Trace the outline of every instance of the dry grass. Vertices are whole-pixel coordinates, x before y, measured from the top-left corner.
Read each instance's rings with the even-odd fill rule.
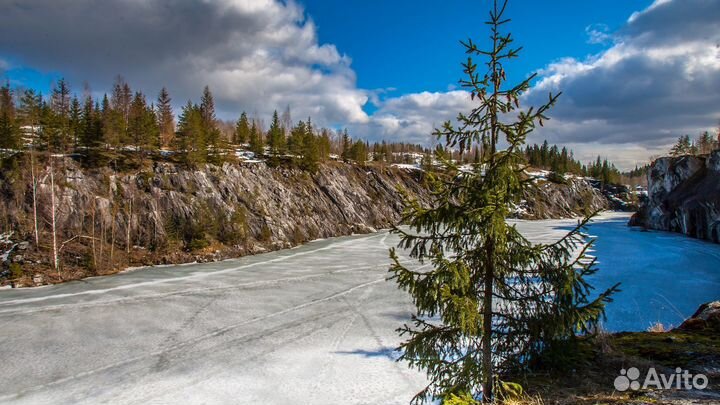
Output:
[[[690,403],[707,404],[718,402],[707,401],[688,402],[688,392],[642,391],[619,392],[614,389],[614,380],[622,368],[639,367],[643,376],[651,366],[661,371],[680,367],[691,370],[704,364],[716,364],[720,358],[720,332],[712,330],[691,331],[664,331],[659,326],[648,332],[609,334],[599,330],[592,336],[582,338],[578,347],[583,354],[581,360],[569,370],[560,370],[549,368],[543,373],[518,376],[512,380],[523,386],[525,391],[529,395],[518,400],[501,402],[510,405],[572,405],[619,404],[686,404]],[[711,382],[711,390],[719,389]]]
[[[545,405],[541,396],[537,395],[532,396],[530,395],[525,395],[521,398],[513,399],[508,399],[501,402],[502,405]]]
[[[656,333],[662,333],[667,331],[665,327],[662,323],[658,322],[657,322],[651,326],[647,329],[647,332]]]

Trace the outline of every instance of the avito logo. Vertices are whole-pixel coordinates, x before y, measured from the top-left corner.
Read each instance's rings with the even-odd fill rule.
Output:
[[[676,368],[675,373],[668,375],[658,373],[654,368],[650,368],[641,384],[640,379],[640,369],[633,367],[626,369],[620,369],[620,375],[614,380],[614,386],[616,390],[621,391],[645,389],[651,388],[658,389],[696,389],[700,390],[705,389],[708,385],[708,378],[703,374],[692,374],[687,370]]]

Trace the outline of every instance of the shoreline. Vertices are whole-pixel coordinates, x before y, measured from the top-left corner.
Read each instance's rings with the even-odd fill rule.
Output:
[[[280,247],[276,249],[266,249],[265,251],[245,250],[246,254],[235,255],[204,261],[192,260],[194,261],[182,261],[175,263],[161,263],[126,267],[113,272],[109,272],[105,274],[92,275],[80,278],[69,279],[58,282],[49,282],[44,284],[13,287],[8,285],[0,287],[0,294],[2,294],[2,290],[31,289],[60,285],[75,281],[80,282],[100,278],[122,274],[131,274],[140,271],[145,271],[155,269],[165,269],[175,267],[183,267],[195,265],[218,263],[222,263],[260,255],[293,250],[315,243],[326,241],[331,241],[338,238],[344,238],[356,236],[377,235],[388,233],[392,228],[380,228],[372,232],[364,233],[354,233],[310,240],[288,247]],[[603,221],[627,218],[628,220],[632,214],[631,212],[606,210],[599,213],[593,221]],[[558,222],[567,222],[568,225],[572,225],[578,220],[583,218],[580,216],[569,218],[543,219],[524,219],[508,218],[512,223],[525,222],[540,223],[553,221]],[[200,252],[182,252],[188,256],[197,258],[203,254]]]

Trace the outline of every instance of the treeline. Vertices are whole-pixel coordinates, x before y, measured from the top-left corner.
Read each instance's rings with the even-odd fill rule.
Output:
[[[320,162],[334,158],[364,164],[368,162],[417,164],[428,168],[432,166],[431,155],[434,151],[421,145],[383,141],[374,143],[352,138],[346,129],[342,131],[316,127],[310,118],[292,123],[289,106],[282,114],[274,112],[267,130],[262,119],[242,112],[236,121],[223,121],[216,117],[214,98],[209,88],[205,87],[198,103],[187,101],[176,118],[170,94],[164,87],[152,101],[142,91],[133,91],[128,83],[118,76],[110,92],[95,100],[87,88],[81,97],[71,91],[69,84],[62,78],[56,83],[47,97],[32,89],[15,92],[7,83],[0,88],[0,149],[16,150],[28,147],[54,154],[73,154],[91,166],[126,164],[130,160],[165,159],[192,166],[205,163],[219,164],[236,159],[238,151],[253,152],[242,157],[265,157],[270,163],[291,162],[304,169],[314,170]],[[620,180],[620,172],[605,159],[584,165],[574,158],[572,150],[545,142],[541,145],[527,146],[523,153],[531,166],[559,172],[595,177],[608,184]],[[443,155],[459,163],[479,162],[482,151],[476,147],[471,150],[446,150],[438,146]],[[708,143],[706,134],[697,142],[703,152]],[[682,138],[682,146],[689,142],[687,138]]]
[[[619,184],[622,177],[620,171],[616,168],[614,164],[609,162],[606,157],[604,160],[599,155],[595,162],[589,163],[584,169],[585,175],[596,179],[600,181],[604,184]]]
[[[530,166],[552,171],[561,174],[570,173],[575,175],[592,177],[606,184],[615,184],[620,182],[621,178],[621,174],[614,164],[598,156],[595,162],[591,162],[586,165],[575,159],[572,151],[564,147],[560,147],[556,145],[550,145],[545,140],[542,145],[533,144],[526,147],[525,152],[525,158]]]
[[[561,174],[568,173],[579,175],[587,175],[586,168],[578,161],[574,159],[573,152],[564,147],[560,148],[556,145],[550,146],[546,140],[541,146],[536,144],[532,145],[527,145],[525,151],[525,157],[529,165],[536,167],[553,171]]]
[[[699,135],[696,139],[692,139],[689,135],[680,136],[675,145],[670,149],[670,156],[699,155],[707,154],[720,147],[720,130],[719,128],[717,137],[712,135],[707,131],[705,131]]]
[[[146,159],[167,159],[192,166],[204,163],[220,164],[225,161],[234,160],[238,151],[250,151],[257,157],[266,157],[271,163],[292,162],[305,169],[314,169],[318,163],[332,158],[364,163],[370,160],[391,163],[408,163],[410,154],[425,152],[420,145],[383,142],[371,144],[351,137],[348,132],[316,127],[310,118],[292,124],[289,106],[281,116],[275,110],[267,131],[261,118],[248,116],[244,111],[235,122],[222,121],[216,117],[214,96],[206,85],[198,103],[187,101],[176,118],[169,91],[163,87],[157,97],[152,100],[141,91],[134,91],[124,79],[118,76],[110,93],[96,100],[86,88],[80,97],[72,91],[66,80],[60,78],[47,97],[33,89],[18,91],[6,84],[0,88],[0,148],[6,152],[27,148],[52,154],[72,154],[89,165],[97,166],[121,162],[127,163],[128,157],[142,161]]]

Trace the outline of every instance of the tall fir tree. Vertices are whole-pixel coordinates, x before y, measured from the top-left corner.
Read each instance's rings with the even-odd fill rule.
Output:
[[[112,147],[119,148],[132,142],[128,138],[128,125],[131,105],[133,97],[132,91],[129,85],[122,76],[117,76],[114,84],[110,99],[110,104],[111,108],[109,112],[110,121],[107,123],[106,127],[108,134],[108,142]]]
[[[291,130],[289,136],[287,140],[287,146],[288,152],[292,155],[296,156],[298,159],[302,157],[303,151],[303,145],[305,138],[306,130],[306,126],[303,121],[299,121]]]
[[[172,108],[172,101],[166,88],[164,86],[160,92],[157,101],[156,117],[158,129],[159,130],[161,147],[167,147],[172,145],[175,131],[175,127],[174,116]]]
[[[473,397],[489,403],[497,398],[493,391],[511,371],[526,368],[543,356],[547,348],[566,345],[577,333],[589,331],[604,313],[604,305],[617,287],[610,288],[591,300],[587,277],[595,272],[594,263],[585,253],[588,246],[579,226],[556,243],[534,245],[506,221],[512,205],[520,199],[527,184],[523,179],[523,145],[527,135],[547,118],[545,114],[558,97],[550,95],[546,105],[519,111],[519,97],[529,86],[532,76],[517,85],[506,85],[506,62],[518,56],[519,49],[511,47],[513,37],[500,31],[509,20],[503,16],[508,2],[495,0],[490,14],[491,48],[483,51],[471,39],[463,43],[469,56],[462,68],[467,77],[460,82],[477,104],[470,112],[457,114],[458,127],[448,121],[434,133],[450,149],[468,150],[476,145],[488,145],[488,151],[468,173],[440,155],[445,170],[442,174],[427,173],[432,199],[428,206],[408,197],[402,220],[410,229],[394,228],[393,232],[401,237],[399,246],[429,269],[410,269],[395,249],[391,250],[391,278],[410,294],[417,310],[411,324],[401,328],[400,333],[408,339],[401,344],[401,359],[426,372],[430,383],[415,397],[414,402],[441,401],[457,395],[467,399],[466,403],[474,403]],[[475,62],[473,56],[487,59],[482,66]],[[501,141],[508,145],[503,151],[497,147]],[[509,118],[518,108],[516,120]]]
[[[130,106],[128,124],[128,133],[130,142],[132,142],[135,150],[139,152],[142,158],[148,152],[157,148],[159,141],[159,128],[156,119],[156,113],[147,103],[145,96],[140,92],[136,92]]]
[[[217,121],[214,102],[214,98],[208,86],[205,86],[201,100],[200,109],[202,124],[203,135],[208,155],[208,161],[215,163],[221,163],[224,158],[224,142],[222,142],[220,130],[217,126]]]
[[[301,160],[301,167],[306,170],[313,171],[317,170],[320,153],[318,145],[318,140],[315,135],[313,126],[310,118],[308,118],[303,135],[301,150],[302,159]]]
[[[277,111],[274,111],[271,123],[270,128],[267,135],[267,144],[269,148],[271,155],[276,156],[285,152],[285,137],[284,130],[281,126],[278,115]]]
[[[48,119],[46,123],[50,128],[51,138],[50,142],[52,150],[64,153],[68,152],[68,145],[70,141],[70,109],[71,99],[70,88],[64,78],[61,78],[55,85],[52,90],[51,101],[51,113],[47,117]]]
[[[352,145],[347,155],[350,160],[352,160],[361,165],[365,164],[367,160],[368,150],[366,144],[360,140],[356,140]]]
[[[341,154],[341,158],[345,160],[349,159],[350,157],[350,153],[352,145],[352,141],[348,133],[348,131],[346,127],[342,133],[341,144],[342,149]]]
[[[34,90],[32,89],[26,89],[20,97],[19,104],[18,115],[22,125],[33,127],[34,130],[38,126],[41,118],[42,100],[42,95]]]
[[[189,101],[184,107],[178,120],[178,130],[176,134],[176,146],[181,157],[182,162],[189,166],[196,166],[206,162],[208,154],[207,147],[207,143],[205,139],[205,133],[204,122],[200,107]]]
[[[250,126],[247,114],[243,111],[240,117],[236,123],[234,131],[234,137],[233,142],[236,144],[244,144],[248,142],[250,137]]]
[[[81,120],[82,110],[80,102],[78,98],[74,96],[71,101],[70,105],[68,125],[70,137],[71,147],[76,148],[79,144],[79,140],[81,136],[82,127],[81,126]]]
[[[87,150],[98,146],[99,140],[95,138],[95,123],[96,117],[94,101],[91,96],[87,96],[84,100],[83,103],[79,128],[80,133],[78,142],[80,147]]]
[[[32,89],[26,89],[22,94],[19,101],[18,117],[20,125],[28,128],[26,134],[30,139],[32,149],[39,146],[39,141],[40,125],[42,117],[42,110],[43,100],[41,94]]]

